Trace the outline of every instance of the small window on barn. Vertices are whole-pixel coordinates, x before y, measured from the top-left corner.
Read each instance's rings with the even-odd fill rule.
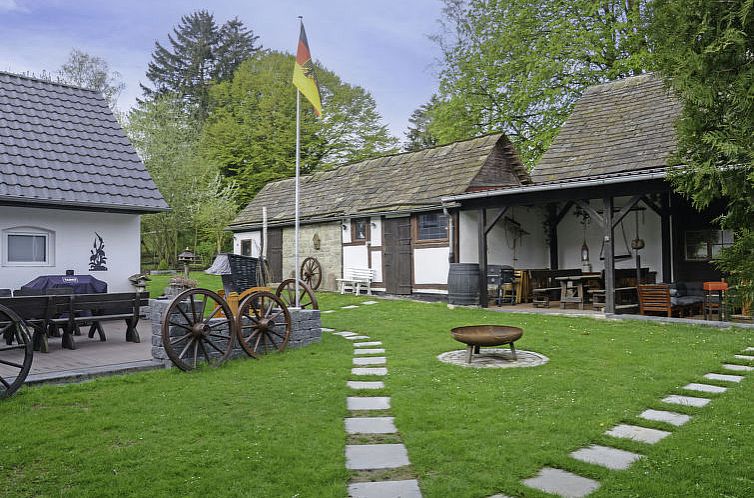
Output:
[[[417,240],[422,241],[428,241],[447,240],[448,236],[448,217],[441,213],[433,213],[431,214],[422,214],[418,216],[417,229]]]
[[[29,227],[18,227],[4,230],[2,244],[3,248],[3,264],[6,266],[51,266],[53,262],[54,234],[53,232],[41,229]]]
[[[251,256],[251,239],[242,239],[241,242],[240,249],[242,257],[243,256]]]
[[[351,236],[352,242],[360,242],[368,240],[368,236],[369,218],[362,218],[360,219],[356,219],[352,221]]]
[[[708,261],[718,256],[723,248],[732,245],[733,241],[733,233],[728,230],[698,230],[694,231],[686,231],[685,236],[685,259],[688,261]]]

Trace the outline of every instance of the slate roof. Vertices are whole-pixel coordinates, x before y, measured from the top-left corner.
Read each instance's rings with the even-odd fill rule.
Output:
[[[102,96],[94,91],[7,73],[0,72],[0,204],[22,204],[69,206],[87,209],[103,209],[132,212],[149,212],[167,210],[168,206]]]
[[[580,178],[607,177],[632,171],[639,171],[666,167],[669,155],[675,150],[676,142],[674,122],[682,110],[679,101],[670,95],[659,78],[646,74],[591,87],[584,94],[576,103],[571,115],[565,122],[556,138],[531,172],[531,177],[534,183],[570,180]]]
[[[405,212],[425,210],[440,206],[442,197],[476,190],[507,186],[519,186],[530,182],[529,177],[509,140],[503,134],[495,134],[414,152],[378,157],[301,177],[301,222],[391,212]],[[260,225],[262,221],[262,207],[267,207],[269,224],[288,224],[294,221],[294,178],[268,183],[229,225],[233,231]]]

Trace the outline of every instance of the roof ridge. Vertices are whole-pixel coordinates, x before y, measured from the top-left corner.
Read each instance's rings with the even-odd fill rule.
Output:
[[[619,87],[622,85],[626,85],[641,79],[661,81],[653,71],[640,74],[622,77],[590,85],[584,92],[584,96],[588,93],[604,90],[607,88],[615,87]]]
[[[0,70],[0,75],[4,75],[35,82],[68,88],[78,90],[80,90],[93,93],[102,96],[99,91],[89,88],[59,81],[48,80],[40,77],[25,75],[27,74],[16,73],[8,71],[4,71]]]

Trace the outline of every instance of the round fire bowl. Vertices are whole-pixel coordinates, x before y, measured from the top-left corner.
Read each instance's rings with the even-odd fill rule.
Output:
[[[474,325],[470,326],[464,326],[451,329],[451,334],[454,339],[460,342],[467,344],[467,352],[468,350],[467,362],[471,364],[474,353],[479,354],[482,346],[488,347],[509,344],[513,359],[516,360],[516,353],[514,342],[523,336],[523,330],[517,327],[496,325]]]

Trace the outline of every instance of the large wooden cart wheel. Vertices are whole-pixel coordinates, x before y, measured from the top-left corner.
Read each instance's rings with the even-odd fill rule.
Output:
[[[240,303],[238,314],[236,318],[236,331],[239,343],[246,353],[251,357],[258,358],[260,354],[278,351],[284,351],[289,339],[291,331],[291,318],[287,307],[281,299],[270,292],[260,291],[249,296]]]
[[[21,318],[12,310],[0,304],[0,398],[7,398],[16,392],[24,382],[30,370],[33,358],[33,347],[28,328]]]
[[[321,265],[317,259],[313,257],[307,257],[303,262],[301,266],[301,279],[313,290],[317,290],[322,282],[322,269]]]
[[[205,364],[212,366],[219,366],[231,355],[235,334],[235,323],[232,312],[227,302],[216,293],[206,289],[197,288],[185,291],[175,297],[163,315],[162,334],[162,343],[166,353],[172,362],[180,369],[186,371],[196,369],[198,365]]]
[[[291,278],[283,281],[277,288],[275,294],[289,307],[296,307],[296,289],[295,280]],[[299,279],[299,306],[303,309],[319,309],[317,300],[315,295],[311,288],[304,282]]]

